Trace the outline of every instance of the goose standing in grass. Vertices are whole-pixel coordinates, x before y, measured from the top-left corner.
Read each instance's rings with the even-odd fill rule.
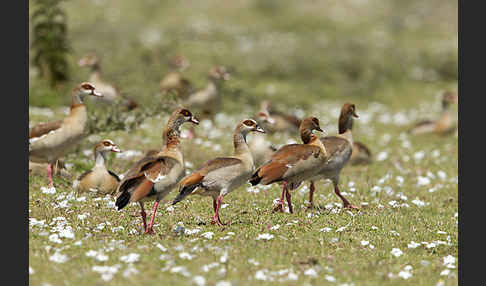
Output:
[[[265,131],[259,126],[255,120],[250,119],[246,119],[237,124],[233,135],[234,151],[234,155],[229,157],[221,157],[205,162],[202,167],[186,177],[180,182],[179,193],[172,203],[174,205],[182,200],[189,195],[196,194],[204,196],[211,196],[213,199],[213,204],[214,214],[211,223],[216,223],[220,226],[226,225],[220,221],[219,212],[223,197],[243,184],[248,181],[254,169],[253,158],[247,144],[246,137],[249,132],[258,132],[265,133]]]
[[[126,107],[129,111],[135,108],[139,105],[132,99],[123,97],[120,93],[119,89],[115,86],[113,84],[109,83],[102,79],[100,60],[95,54],[89,54],[79,60],[79,66],[84,67],[88,67],[91,69],[91,73],[89,79],[90,82],[97,86],[98,91],[100,91],[104,96],[100,101],[108,104],[112,104],[116,102],[121,102],[122,106]]]
[[[355,105],[350,103],[345,103],[342,107],[339,118],[338,125],[339,134],[337,135],[320,138],[320,140],[325,147],[329,155],[328,160],[324,165],[320,167],[319,175],[311,179],[309,198],[309,209],[313,208],[313,195],[315,190],[314,181],[320,179],[329,179],[332,181],[336,195],[339,196],[342,201],[345,209],[346,208],[356,209],[359,208],[349,203],[349,201],[340,193],[339,186],[339,177],[342,169],[351,157],[351,154],[353,150],[353,140],[351,130],[353,123],[353,117],[358,118],[356,111]]]
[[[36,163],[48,163],[48,174],[49,186],[53,188],[52,172],[53,170],[52,165],[61,157],[68,153],[74,147],[78,144],[85,135],[85,129],[88,119],[87,111],[83,101],[88,94],[97,97],[103,96],[96,91],[94,85],[90,83],[84,82],[72,90],[70,113],[64,119],[46,123],[41,123],[33,127],[29,132],[29,160]]]
[[[201,112],[202,116],[211,117],[219,111],[221,107],[221,88],[224,81],[228,80],[230,75],[226,68],[222,66],[217,66],[210,69],[208,77],[209,82],[205,88],[197,91],[191,94],[185,103],[187,107]]]
[[[299,130],[303,144],[291,144],[285,145],[275,152],[269,161],[261,166],[251,177],[250,182],[253,185],[261,184],[266,185],[281,181],[283,184],[281,197],[277,205],[274,209],[275,211],[279,210],[283,212],[284,202],[284,196],[286,197],[289,207],[290,214],[294,212],[292,208],[290,190],[296,189],[302,182],[311,178],[317,175],[320,167],[326,163],[329,157],[326,148],[321,141],[313,132],[315,130],[323,132],[319,125],[319,120],[315,117],[309,117],[302,120]]]
[[[79,186],[78,190],[82,192],[87,192],[94,189],[103,194],[107,194],[114,195],[118,187],[120,180],[117,174],[107,169],[105,163],[107,152],[121,152],[118,146],[114,144],[110,139],[105,139],[95,145],[94,151],[95,157],[95,166],[90,170],[85,172],[78,178],[79,182]]]
[[[183,155],[180,149],[180,141],[181,125],[187,122],[199,124],[198,119],[188,110],[184,108],[177,108],[171,115],[163,133],[163,147],[161,151],[156,154],[152,154],[143,158],[133,165],[119,185],[117,198],[115,204],[118,210],[123,209],[129,202],[138,202],[141,208],[141,214],[145,233],[154,234],[153,225],[158,205],[161,199],[168,195],[184,176],[184,166]],[[146,222],[146,214],[144,208],[144,202],[151,200],[155,200],[151,220],[148,226]]]
[[[254,162],[255,167],[258,167],[269,160],[270,160],[271,156],[278,150],[267,140],[266,140],[263,134],[255,133],[252,137],[248,144],[250,150],[253,156]],[[266,113],[258,112],[256,115],[256,120],[259,125],[262,126],[265,124],[270,125],[274,122],[272,118]]]
[[[450,104],[458,104],[458,99],[457,94],[450,91],[444,91],[442,98],[442,111],[440,116],[438,120],[424,120],[417,123],[410,129],[407,131],[412,135],[416,135],[429,133],[433,133],[441,135],[446,135],[452,133],[456,129],[456,125],[454,123],[453,116],[450,110]]]
[[[262,126],[267,131],[270,133],[282,132],[286,132],[292,134],[298,134],[301,122],[301,119],[297,118],[296,116],[279,111],[275,109],[271,106],[270,102],[265,100],[261,103],[259,112],[257,115],[261,118],[267,118],[267,119]]]
[[[189,80],[183,77],[181,72],[191,65],[190,64],[188,59],[182,55],[178,55],[171,58],[168,65],[170,70],[164,77],[160,82],[160,89],[162,94],[166,94],[172,92],[176,92],[177,99],[181,100],[186,98],[193,90],[192,85]]]

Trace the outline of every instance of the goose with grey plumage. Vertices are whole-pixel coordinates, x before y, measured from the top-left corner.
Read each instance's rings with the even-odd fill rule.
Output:
[[[246,137],[249,132],[257,132],[266,133],[253,119],[247,119],[238,123],[233,133],[234,155],[229,157],[221,157],[205,162],[202,167],[190,174],[181,181],[179,189],[179,193],[172,203],[174,205],[182,200],[189,195],[197,194],[204,196],[211,196],[213,200],[214,215],[211,222],[222,226],[226,225],[220,221],[219,211],[222,203],[223,197],[248,181],[254,169],[254,163],[252,155],[247,144]]]

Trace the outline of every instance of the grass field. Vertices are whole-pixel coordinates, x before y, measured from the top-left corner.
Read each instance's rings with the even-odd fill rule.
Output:
[[[34,66],[29,69],[29,124],[63,118],[69,103],[69,90],[87,77],[88,71],[75,66],[80,57],[89,52],[100,53],[105,79],[115,82],[124,93],[135,98],[144,106],[158,100],[158,82],[167,71],[166,60],[179,52],[190,58],[191,64],[185,75],[203,88],[209,67],[219,63],[235,69],[223,90],[223,109],[214,122],[204,120],[196,129],[198,140],[181,140],[188,173],[197,168],[207,159],[232,153],[231,133],[236,122],[255,113],[261,100],[270,99],[281,109],[303,116],[315,115],[329,134],[336,134],[339,109],[344,102],[355,102],[360,118],[355,121],[352,137],[370,146],[375,161],[367,167],[346,166],[341,175],[341,188],[351,203],[361,206],[360,211],[351,212],[340,208],[341,202],[326,180],[316,183],[316,211],[304,211],[304,204],[308,197],[308,184],[293,192],[294,214],[272,212],[273,200],[280,196],[280,188],[276,185],[266,188],[243,186],[226,196],[221,214],[222,220],[231,222],[223,230],[209,223],[212,209],[210,198],[190,197],[173,207],[169,205],[176,193],[176,189],[159,205],[154,236],[142,236],[138,205],[131,205],[119,212],[114,208],[114,198],[74,193],[72,180],[54,177],[56,192],[51,194],[42,192],[47,185],[47,176],[29,176],[29,280],[31,285],[267,285],[280,283],[289,285],[457,285],[458,229],[458,133],[443,137],[433,135],[414,137],[405,132],[412,123],[420,119],[438,117],[440,110],[440,94],[445,89],[457,90],[457,2],[451,1],[347,1],[312,1],[301,3],[285,1],[169,1],[98,1],[69,1],[64,3],[73,50],[70,58],[72,79],[57,89],[52,89],[38,76]],[[125,152],[110,158],[108,164],[116,173],[124,173],[146,150],[161,147],[161,136],[168,114],[162,113],[144,121],[137,130],[104,132],[88,136],[76,150],[64,158],[74,179],[93,165],[92,146],[102,138],[113,139]],[[277,146],[299,140],[295,135],[264,135]],[[101,108],[90,104],[90,113]]]

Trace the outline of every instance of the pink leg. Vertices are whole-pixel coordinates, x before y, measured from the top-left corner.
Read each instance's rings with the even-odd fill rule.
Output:
[[[345,208],[357,209],[359,208],[355,206],[350,204],[349,202],[346,198],[342,196],[338,187],[337,184],[334,184],[335,192],[341,199],[343,201],[344,207]]]
[[[223,197],[222,195],[219,195],[216,204],[215,214],[212,220],[216,222],[221,227],[227,224],[222,223],[219,216],[219,209],[220,209]]]
[[[51,163],[49,163],[48,166],[48,173],[49,187],[53,187],[53,176],[52,178],[53,172],[53,168]]]
[[[312,209],[313,207],[313,195],[315,190],[314,181],[311,181],[310,187],[309,200],[309,207],[308,205],[307,209]]]
[[[274,207],[273,211],[277,211],[284,212],[284,198],[286,191],[287,182],[284,181],[283,184],[282,192],[281,197],[276,206]]]
[[[289,190],[287,188],[286,191],[286,198],[289,208],[289,212],[292,213],[293,213],[293,208],[291,202],[291,195]]]
[[[155,232],[153,230],[153,225],[157,209],[159,202],[159,200],[155,201],[153,208],[151,220],[148,226],[146,231],[144,232],[150,234],[154,234]]]
[[[142,202],[139,202],[141,208],[141,212],[142,220],[144,228],[144,232],[148,231],[147,230],[146,215],[145,209],[144,211],[144,206]]]

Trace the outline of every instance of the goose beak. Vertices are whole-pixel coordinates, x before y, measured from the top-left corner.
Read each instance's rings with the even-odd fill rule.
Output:
[[[199,124],[199,120],[194,116],[193,115],[189,121],[197,125]]]
[[[357,112],[353,112],[352,116],[353,114],[353,117],[358,118],[360,117],[355,113]]]
[[[256,131],[262,133],[266,133],[264,129],[259,126],[257,126],[255,130]]]
[[[119,148],[119,147],[115,145],[115,146],[112,147],[111,151],[114,152],[118,153],[122,152]]]
[[[98,97],[103,97],[103,95],[95,90],[93,89],[91,93],[91,95]]]
[[[316,128],[317,131],[324,132],[319,126]]]

